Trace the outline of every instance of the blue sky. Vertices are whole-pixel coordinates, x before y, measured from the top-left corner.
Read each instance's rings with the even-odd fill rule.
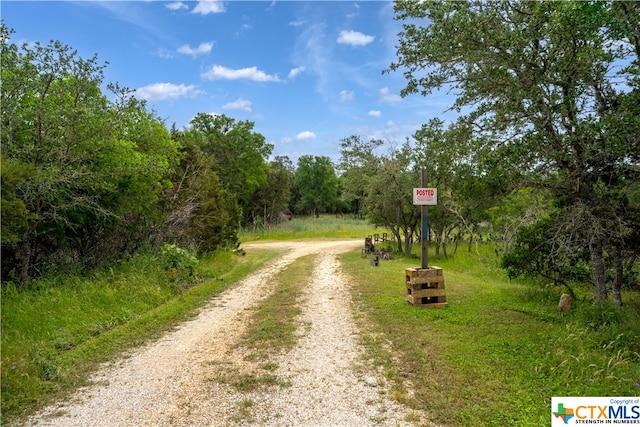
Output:
[[[4,23],[15,30],[14,43],[58,40],[76,49],[84,59],[97,53],[99,61],[108,63],[104,79],[135,90],[137,97],[145,99],[170,128],[174,122],[178,128],[186,126],[196,113],[215,113],[256,123],[254,129],[274,145],[274,155],[287,155],[295,162],[303,154],[328,156],[337,162],[340,140],[354,134],[367,138],[381,138],[392,144],[400,144],[431,117],[444,117],[449,101],[442,97],[398,96],[405,83],[401,72],[381,74],[394,60],[401,23],[394,21],[392,1],[181,1],[42,1],[2,1],[1,12]]]

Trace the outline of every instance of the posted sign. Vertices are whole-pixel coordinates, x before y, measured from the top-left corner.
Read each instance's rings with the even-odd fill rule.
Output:
[[[437,205],[437,188],[413,188],[413,205]]]

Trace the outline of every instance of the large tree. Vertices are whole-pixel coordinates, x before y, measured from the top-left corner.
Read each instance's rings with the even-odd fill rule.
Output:
[[[299,212],[309,212],[315,217],[333,207],[337,201],[338,193],[338,181],[332,161],[329,157],[323,156],[304,155],[299,158],[296,170],[294,183],[296,190],[299,195],[299,200],[296,207]]]
[[[376,149],[383,145],[383,141],[374,139],[364,140],[360,135],[352,135],[341,140],[340,144],[341,148],[340,150],[341,156],[338,163],[338,168],[340,172],[340,179],[342,191],[341,196],[344,203],[356,214],[362,214],[365,205],[365,201],[368,194],[368,187],[371,180],[378,172],[381,160],[376,154]]]
[[[100,64],[95,56],[87,60],[80,58],[75,50],[59,42],[23,44],[20,48],[9,41],[11,32],[2,25],[2,76],[0,137],[2,145],[2,197],[16,207],[14,223],[8,225],[3,217],[2,234],[9,233],[10,240],[3,240],[3,273],[12,270],[20,280],[26,281],[49,265],[80,258],[87,265],[95,264],[107,257],[130,249],[149,233],[139,231],[140,227],[153,222],[154,206],[160,193],[167,183],[164,178],[176,159],[177,147],[159,119],[146,111],[145,105],[128,96],[128,92],[114,85],[110,86],[118,97],[116,102],[110,102],[100,89],[105,64]]]
[[[240,210],[236,196],[224,187],[216,171],[216,160],[205,153],[199,144],[200,138],[193,138],[193,134],[180,132],[174,129],[171,136],[181,144],[181,162],[175,167],[170,178],[173,185],[165,191],[162,201],[162,208],[165,215],[164,225],[157,230],[156,237],[157,242],[168,241],[196,249],[198,251],[211,251],[219,247],[234,246],[237,242],[237,231],[241,221]]]
[[[458,96],[452,107],[466,113],[465,119],[485,141],[483,151],[488,158],[499,155],[528,176],[528,185],[549,189],[557,201],[553,235],[558,239],[554,250],[565,251],[571,248],[588,248],[595,302],[599,305],[608,297],[604,274],[608,266],[619,272],[622,265],[606,264],[617,257],[604,255],[637,253],[637,242],[632,241],[638,227],[638,207],[629,203],[628,188],[640,178],[640,91],[638,78],[640,47],[640,5],[634,2],[606,2],[602,1],[562,2],[496,1],[475,0],[466,2],[400,1],[395,3],[396,19],[404,21],[397,52],[399,59],[390,66],[390,70],[402,70],[407,80],[403,95],[418,93],[428,96],[435,90],[445,88]],[[618,291],[616,302],[621,303]]]
[[[251,217],[254,230],[260,222],[265,227],[269,227],[280,222],[282,218],[289,214],[289,206],[295,174],[295,169],[291,160],[286,156],[276,156],[268,165],[266,181],[256,192],[252,199],[251,210]]]
[[[415,161],[413,150],[408,141],[398,147],[392,147],[387,155],[380,157],[380,163],[375,173],[370,179],[368,185],[368,194],[365,201],[365,211],[369,220],[376,225],[390,229],[396,241],[398,252],[411,256],[414,239],[420,228],[421,210],[413,204],[412,190],[420,181],[420,170]]]
[[[238,121],[224,115],[216,115],[200,113],[194,117],[186,133],[197,141],[203,153],[215,160],[215,170],[225,187],[236,196],[240,207],[247,213],[251,199],[257,189],[266,182],[268,166],[267,161],[274,147],[265,141],[265,136],[253,131],[254,123],[249,121]]]

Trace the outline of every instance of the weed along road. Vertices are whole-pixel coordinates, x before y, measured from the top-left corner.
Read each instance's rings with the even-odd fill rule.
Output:
[[[104,366],[92,379],[92,385],[80,389],[67,401],[47,408],[27,421],[27,425],[48,426],[223,426],[246,425],[283,426],[328,426],[419,425],[408,422],[417,418],[390,398],[383,378],[363,357],[353,316],[347,278],[341,273],[336,254],[358,249],[363,243],[359,240],[266,242],[243,244],[244,250],[283,249],[283,254],[220,295],[203,308],[197,317],[125,358]],[[298,288],[299,298],[282,306],[282,310],[294,308],[295,318],[292,345],[282,345],[280,351],[272,351],[258,338],[247,338],[250,328],[256,334],[256,313],[267,309],[269,299],[278,301],[278,292],[286,292],[284,285]],[[298,279],[288,281],[280,278],[286,273],[296,274]],[[259,322],[269,325],[264,316]]]

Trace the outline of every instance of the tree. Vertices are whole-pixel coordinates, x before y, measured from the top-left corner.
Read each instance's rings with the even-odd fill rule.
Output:
[[[292,161],[286,156],[277,156],[268,165],[266,181],[255,193],[251,207],[254,231],[261,217],[263,226],[268,227],[272,224],[277,224],[280,220],[282,215],[286,215],[289,210],[289,204],[291,197],[291,192],[295,176],[295,171]]]
[[[341,140],[341,155],[338,166],[340,172],[340,178],[342,190],[341,196],[346,205],[350,205],[353,212],[357,214],[362,214],[368,192],[367,189],[371,180],[378,171],[380,164],[380,158],[376,156],[375,150],[383,144],[382,140],[371,139],[365,142],[359,135],[352,135]]]
[[[216,160],[204,152],[199,144],[200,140],[191,133],[183,133],[173,129],[172,138],[182,146],[180,162],[175,168],[170,178],[173,185],[165,191],[162,201],[162,209],[165,214],[165,220],[156,234],[156,239],[160,242],[168,241],[182,246],[191,247],[200,252],[212,251],[221,247],[234,247],[237,243],[237,231],[241,218],[240,208],[236,196],[224,187],[216,172]]]
[[[249,121],[237,121],[224,115],[216,115],[200,113],[193,118],[187,133],[197,140],[201,150],[215,161],[215,170],[226,189],[236,195],[239,205],[246,214],[249,210],[250,199],[258,188],[265,183],[268,169],[267,160],[273,149],[271,144],[266,143],[264,136],[253,131],[254,123]]]
[[[10,245],[3,246],[3,274],[11,271],[24,283],[48,265],[63,264],[68,259],[80,259],[88,267],[135,246],[147,233],[129,234],[134,229],[153,221],[154,205],[167,182],[164,178],[176,159],[177,148],[159,120],[145,111],[145,105],[126,95],[127,91],[111,85],[120,99],[113,104],[100,91],[105,65],[99,64],[95,56],[87,60],[78,57],[77,52],[56,40],[45,46],[37,42],[32,45],[24,44],[20,49],[9,41],[10,31],[2,26],[2,113],[1,140],[4,166],[9,166],[8,174],[3,173],[3,198],[9,201],[21,211],[13,224],[3,223],[3,232],[10,230],[14,236]]]
[[[429,184],[438,188],[439,198],[438,205],[430,209],[430,223],[436,239],[436,256],[441,245],[446,252],[446,242],[452,238],[451,234],[455,231],[456,250],[463,232],[468,234],[468,251],[471,252],[473,241],[477,242],[481,230],[487,227],[489,216],[489,209],[505,194],[513,187],[513,176],[505,172],[504,165],[494,162],[488,165],[481,149],[483,142],[476,137],[464,121],[453,122],[445,130],[443,121],[439,119],[432,119],[415,132],[416,147],[415,152],[416,162],[428,171]]]
[[[309,212],[315,217],[333,206],[337,200],[338,190],[338,182],[333,164],[329,158],[325,156],[304,155],[299,158],[295,174],[295,186],[300,198],[296,207],[299,212]]]
[[[400,148],[391,149],[388,155],[380,158],[380,164],[375,173],[369,180],[368,193],[365,203],[365,212],[372,223],[389,229],[396,240],[398,252],[403,253],[407,256],[411,256],[412,247],[414,242],[414,237],[419,230],[421,215],[420,209],[413,205],[412,190],[420,180],[420,173],[413,157],[413,150],[407,140]]]
[[[525,173],[528,185],[549,189],[557,201],[559,242],[571,248],[588,248],[595,303],[599,306],[607,297],[605,273],[608,267],[606,253],[637,252],[628,241],[637,227],[637,219],[624,196],[626,187],[640,178],[640,95],[638,73],[640,46],[638,4],[631,2],[568,2],[482,1],[467,2],[399,1],[395,3],[396,19],[405,21],[398,48],[398,59],[387,71],[403,69],[408,84],[401,94],[420,93],[427,96],[435,89],[447,88],[458,96],[452,108],[467,112],[465,119],[484,142],[483,152],[488,159],[502,157]]]

